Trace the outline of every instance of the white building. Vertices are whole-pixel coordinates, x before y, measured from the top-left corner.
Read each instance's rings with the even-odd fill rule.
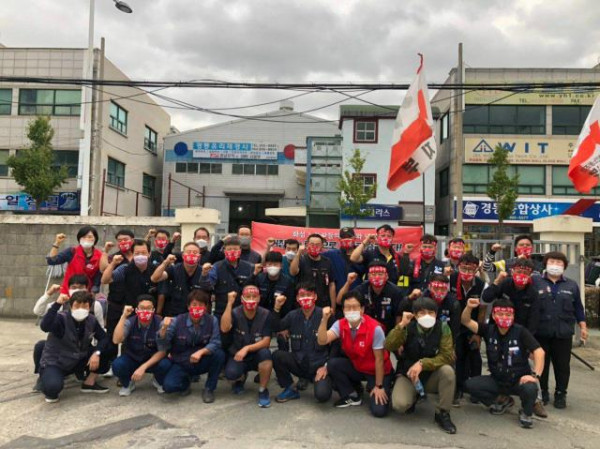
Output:
[[[303,171],[306,163],[306,140],[308,136],[333,136],[340,133],[335,124],[314,116],[294,112],[292,101],[283,101],[278,110],[246,119],[240,119],[166,136],[164,140],[165,147],[162,210],[164,215],[172,215],[175,207],[202,206],[221,211],[221,224],[218,233],[234,232],[240,224],[248,224],[252,221],[274,221],[266,216],[265,209],[278,208],[301,207],[305,205],[305,192]]]
[[[160,195],[159,187],[162,174],[162,139],[170,130],[170,116],[147,95],[134,88],[106,86],[93,89],[89,215],[159,215]],[[28,123],[38,115],[49,115],[55,132],[53,141],[57,165],[67,165],[70,178],[58,191],[49,212],[79,214],[78,177],[80,139],[84,136],[79,119],[82,111],[81,87],[77,85],[18,82],[2,82],[0,86],[0,211],[31,211],[30,203],[12,177],[6,162],[7,157],[30,145],[26,135]],[[68,48],[14,48],[0,47],[0,72],[2,76],[82,79],[86,49]],[[104,55],[104,40],[101,48],[94,51],[94,79],[129,80],[127,76]]]
[[[435,167],[431,167],[420,177],[401,186],[395,191],[387,190],[388,170],[389,172],[393,128],[399,106],[348,105],[340,107],[340,127],[342,135],[344,170],[351,170],[348,162],[357,148],[366,160],[362,175],[366,186],[377,184],[376,195],[367,203],[372,212],[372,217],[358,219],[357,227],[376,227],[386,223],[395,226],[407,226],[422,225],[425,211],[425,232],[432,233],[435,219]],[[353,218],[342,216],[341,226],[352,226],[354,222]]]

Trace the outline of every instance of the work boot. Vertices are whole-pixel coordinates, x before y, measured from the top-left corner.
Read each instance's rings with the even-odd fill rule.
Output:
[[[441,429],[450,434],[455,434],[457,430],[456,427],[451,420],[449,412],[440,409],[439,413],[435,413],[435,421]]]
[[[548,415],[541,401],[539,401],[539,400],[535,402],[533,409],[534,414],[539,417],[543,418],[547,418],[549,416]]]
[[[566,402],[566,393],[562,392],[556,391],[554,397],[554,407],[558,409],[565,409],[567,405]]]

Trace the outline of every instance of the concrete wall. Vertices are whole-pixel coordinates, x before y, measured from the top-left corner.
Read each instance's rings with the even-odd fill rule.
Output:
[[[0,216],[0,234],[2,238],[0,264],[0,316],[31,317],[33,305],[44,292],[47,279],[46,271],[47,267],[45,256],[49,253],[56,234],[61,232],[67,234],[67,239],[61,250],[76,244],[76,233],[81,226],[88,224],[97,228],[99,235],[98,246],[101,250],[106,241],[114,241],[114,236],[117,230],[123,228],[131,229],[137,237],[143,238],[149,228],[165,228],[172,233],[180,229],[174,218],[162,217],[79,217],[57,216]],[[60,283],[63,279],[54,279],[50,282]]]

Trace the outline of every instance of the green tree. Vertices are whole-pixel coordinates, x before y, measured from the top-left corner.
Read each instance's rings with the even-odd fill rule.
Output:
[[[513,211],[518,195],[519,174],[509,177],[508,170],[510,164],[508,160],[509,151],[498,145],[495,149],[493,154],[488,163],[494,167],[494,171],[492,179],[487,188],[487,195],[496,202],[498,219],[497,236],[500,240],[503,230],[503,224],[505,220],[509,218]]]
[[[353,217],[354,227],[356,227],[358,218],[370,216],[370,211],[363,209],[368,201],[375,196],[377,185],[375,185],[365,188],[364,179],[361,175],[366,159],[362,157],[359,149],[355,149],[352,157],[348,162],[353,171],[345,170],[339,183],[339,187],[341,192],[339,203],[343,214]]]
[[[8,157],[7,164],[12,170],[12,175],[16,182],[34,199],[37,213],[39,213],[41,204],[59,187],[67,180],[67,168],[64,166],[57,170],[54,164],[54,156],[51,143],[54,133],[49,117],[38,117],[29,123],[27,136],[31,143],[29,147],[19,151],[18,156]]]

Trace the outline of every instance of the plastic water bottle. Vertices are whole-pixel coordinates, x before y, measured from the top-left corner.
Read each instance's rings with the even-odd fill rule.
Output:
[[[418,379],[416,383],[414,385],[418,395],[418,402],[424,401],[426,399],[426,395],[423,384],[422,383],[420,379]]]

